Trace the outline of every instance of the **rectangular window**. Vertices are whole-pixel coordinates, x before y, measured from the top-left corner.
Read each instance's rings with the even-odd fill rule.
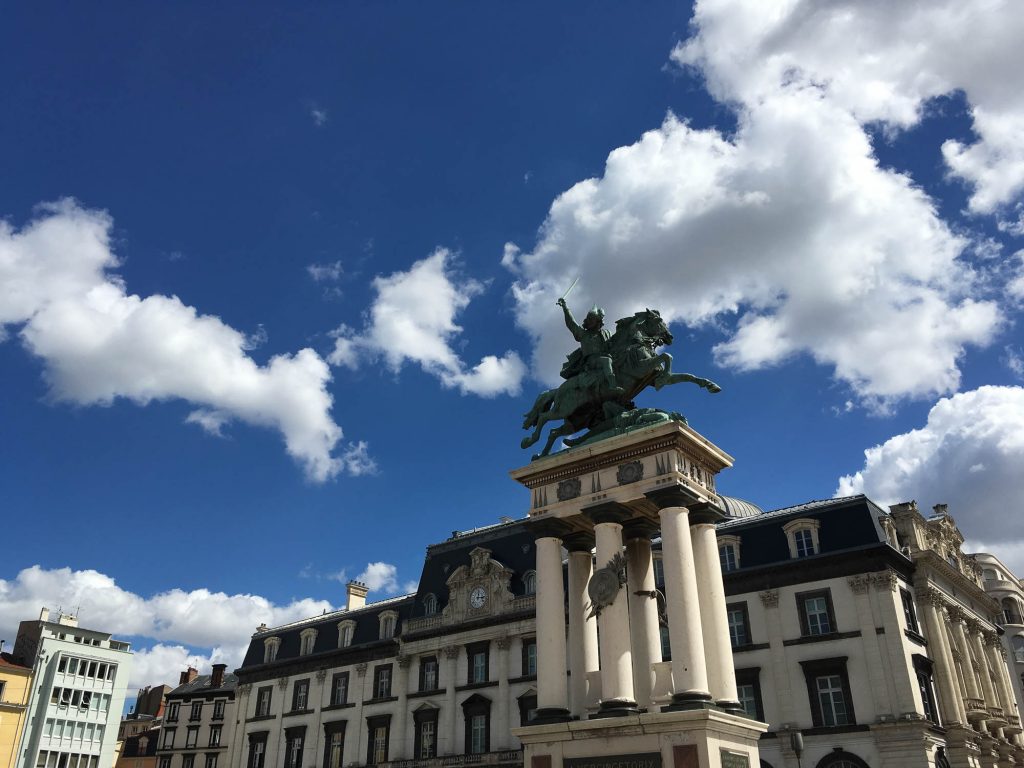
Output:
[[[349,676],[349,672],[345,672],[335,674],[332,679],[331,705],[341,705],[347,703],[347,699]]]
[[[436,721],[432,720],[426,720],[420,724],[419,740],[420,739],[419,759],[428,759],[436,756]]]
[[[68,674],[73,675],[77,673],[79,661],[76,657],[70,657],[68,663]]]
[[[335,731],[328,735],[326,743],[326,768],[342,768],[344,745],[344,731]]]
[[[915,669],[916,677],[923,708],[923,713],[927,719],[936,725],[941,725],[936,703],[933,675],[933,664],[931,660],[921,654],[913,654],[912,661]]]
[[[828,675],[815,678],[822,715],[823,726],[835,726],[848,724],[844,693],[841,678],[837,675]]]
[[[467,677],[467,681],[471,684],[487,682],[489,678],[488,668],[489,646],[489,641],[467,645],[467,660],[468,664]]]
[[[737,685],[738,700],[745,714],[753,719],[757,719],[756,708],[756,701],[754,691],[754,686],[750,684]]]
[[[272,686],[264,686],[259,688],[257,694],[255,716],[269,716],[271,706],[272,690]]]
[[[286,732],[285,764],[285,768],[301,768],[302,763],[303,743],[304,734],[294,732],[290,733]]]
[[[223,720],[225,711],[226,703],[224,700],[218,700],[214,702],[214,708],[212,716],[212,720]]]
[[[919,633],[919,629],[916,611],[912,596],[908,590],[901,588],[900,592],[904,615],[906,623],[906,628],[912,632]]]
[[[216,768],[218,755],[214,754],[215,755],[205,755],[205,768]]]
[[[735,546],[732,544],[727,544],[719,547],[720,563],[722,572],[734,571],[737,567],[737,562]]]
[[[170,768],[171,764],[171,756],[161,756],[158,761],[158,768]]]
[[[191,721],[199,721],[201,718],[203,703],[204,702],[198,701],[191,704],[189,719]]]
[[[657,585],[664,585],[664,565],[662,557],[658,556],[653,559],[655,581]]]
[[[301,711],[307,709],[309,687],[310,679],[296,680],[293,686],[293,692],[292,711]]]
[[[796,597],[801,627],[802,636],[816,636],[829,634],[837,631],[830,593],[827,589],[814,592],[798,593]]]
[[[267,733],[263,733],[250,735],[249,750],[249,754],[247,764],[247,768],[264,768]]]
[[[213,725],[210,727],[209,746],[212,747],[219,747],[221,742],[221,738],[222,726],[218,725]]]
[[[388,748],[390,724],[390,716],[379,716],[367,719],[368,738],[367,743],[367,764],[377,765],[388,761]]]
[[[177,702],[172,702],[168,704],[167,709],[166,722],[174,722],[178,721],[180,704]]]
[[[730,640],[733,648],[744,646],[751,643],[749,627],[749,621],[746,603],[741,603],[731,604],[727,606],[727,612]]]
[[[436,657],[431,656],[429,657],[422,657],[420,661],[420,670],[419,691],[430,691],[437,690],[438,686],[438,662]]]
[[[167,749],[173,748],[173,743],[176,731],[176,728],[163,728],[163,739],[160,748]]]
[[[199,727],[190,727],[187,729],[186,748],[193,748],[197,746],[198,734]]]
[[[481,754],[487,752],[487,715],[483,714],[471,715],[470,730],[470,754]]]
[[[182,764],[182,768],[194,768],[195,760],[195,756],[191,754],[183,755]]]
[[[804,672],[814,727],[832,727],[856,724],[850,686],[847,672],[846,657],[837,657],[804,661],[799,662]]]
[[[537,673],[537,647],[535,638],[523,639],[522,654],[522,676],[535,676]]]
[[[68,659],[67,657],[61,657],[58,663],[58,671],[62,673],[66,672],[67,667]]]
[[[374,698],[386,698],[391,696],[391,678],[392,666],[389,664],[375,667],[374,693]]]
[[[794,533],[794,538],[796,546],[797,556],[799,558],[810,556],[816,554],[814,546],[812,531],[806,528],[798,530]]]

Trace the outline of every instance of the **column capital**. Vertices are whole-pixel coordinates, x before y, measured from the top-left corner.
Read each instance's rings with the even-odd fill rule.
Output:
[[[640,539],[645,539],[649,541],[660,532],[660,527],[652,520],[645,518],[633,518],[624,523],[623,528],[623,536],[626,541]]]
[[[633,516],[633,512],[629,508],[622,504],[615,502],[602,502],[602,503],[582,508],[581,513],[595,524],[608,523],[622,523]]]
[[[673,485],[646,492],[644,495],[657,506],[659,510],[674,507],[684,507],[688,508],[700,501],[699,497],[683,485],[678,483]]]
[[[563,545],[569,553],[585,553],[589,554],[595,547],[595,537],[591,532],[583,531],[577,531],[562,537]]]
[[[779,593],[777,589],[769,589],[759,593],[759,596],[765,608],[774,608],[778,607],[779,597]]]
[[[535,540],[543,538],[561,538],[570,532],[570,528],[568,524],[558,518],[553,519],[545,519],[527,522],[527,529],[533,536]]]

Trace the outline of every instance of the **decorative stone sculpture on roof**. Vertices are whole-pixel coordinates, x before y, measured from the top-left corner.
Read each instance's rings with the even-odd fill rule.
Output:
[[[565,324],[581,347],[569,354],[560,374],[565,381],[556,388],[541,393],[524,419],[523,429],[534,429],[520,444],[524,449],[538,442],[545,424],[562,419],[563,424],[550,430],[544,449],[533,458],[548,455],[556,439],[587,429],[582,437],[564,440],[567,446],[573,447],[593,442],[665,421],[687,422],[681,414],[650,408],[638,409],[632,399],[650,385],[659,390],[664,386],[684,382],[694,383],[712,393],[721,391],[719,386],[710,380],[687,373],[673,373],[671,354],[656,351],[659,346],[671,344],[673,337],[657,310],[647,309],[616,321],[614,334],[604,328],[604,311],[595,306],[581,324],[577,323],[563,297],[557,302],[563,311]]]

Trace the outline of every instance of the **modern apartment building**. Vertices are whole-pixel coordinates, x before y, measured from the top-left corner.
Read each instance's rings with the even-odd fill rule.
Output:
[[[15,768],[107,768],[113,764],[118,725],[123,707],[132,658],[128,644],[112,639],[111,634],[80,627],[76,617],[60,613],[51,621],[49,611],[44,608],[37,620],[21,622],[12,656],[35,669],[27,707],[26,720]]]

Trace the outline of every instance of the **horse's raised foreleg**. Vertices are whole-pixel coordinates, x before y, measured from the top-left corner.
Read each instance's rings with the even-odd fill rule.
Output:
[[[538,395],[532,408],[524,417],[523,429],[528,429],[535,425],[541,413],[549,408],[555,397],[557,389],[550,389]]]
[[[660,361],[663,367],[662,371],[654,381],[655,388],[659,390],[665,386],[683,382],[694,383],[713,394],[721,391],[721,387],[709,379],[701,377],[688,373],[673,373],[671,368],[672,364],[672,356],[667,353],[662,353],[651,359]]]

